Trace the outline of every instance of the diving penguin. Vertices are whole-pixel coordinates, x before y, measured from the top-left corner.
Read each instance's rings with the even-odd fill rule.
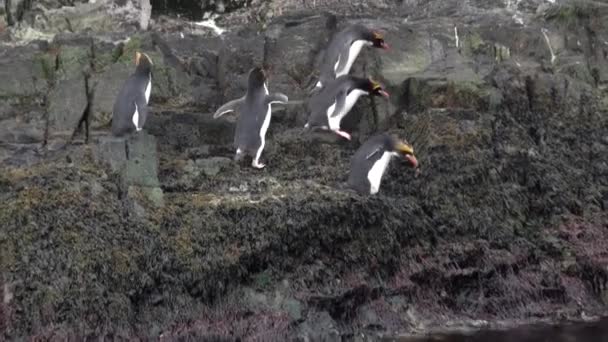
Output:
[[[313,94],[308,102],[308,106],[310,111],[310,115],[305,128],[310,129],[320,128],[326,130],[330,130],[350,141],[351,135],[339,129],[341,121],[350,111],[360,96],[364,95],[383,96],[388,98],[389,94],[385,91],[379,83],[371,79],[364,78],[348,75],[343,75],[334,80],[329,83],[317,93]]]
[[[148,116],[148,106],[151,89],[151,74],[152,60],[144,53],[136,52],[135,62],[136,66],[135,72],[126,80],[117,97],[113,106],[112,121],[112,134],[116,136],[122,136],[142,129]]]
[[[389,48],[380,32],[372,30],[360,24],[355,24],[345,28],[333,37],[324,53],[320,67],[320,76],[315,88],[322,88],[330,81],[340,76],[348,74],[355,60],[364,46],[387,49]]]
[[[251,166],[260,169],[266,165],[260,163],[260,157],[265,145],[265,136],[269,126],[271,118],[271,105],[275,103],[287,103],[288,99],[286,95],[279,93],[270,94],[268,88],[266,74],[262,68],[256,67],[251,70],[248,77],[248,86],[247,93],[241,98],[229,102],[223,105],[214,113],[213,118],[217,118],[226,113],[234,111],[239,112],[239,116],[237,120],[234,141],[234,146],[236,150],[235,160],[238,161],[247,154],[253,157]]]
[[[414,154],[412,146],[392,135],[383,133],[374,136],[367,140],[357,151],[352,159],[350,173],[348,180],[348,186],[363,195],[374,195],[379,191],[381,180],[391,159],[396,156],[403,156],[413,168],[418,168],[418,162]]]

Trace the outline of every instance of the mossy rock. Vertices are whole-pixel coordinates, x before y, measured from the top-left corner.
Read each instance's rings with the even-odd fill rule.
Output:
[[[151,101],[156,102],[164,102],[181,97],[184,94],[188,94],[190,81],[187,75],[181,71],[167,65],[164,60],[163,55],[154,48],[150,35],[134,35],[129,40],[122,48],[122,55],[116,60],[120,63],[131,65],[135,68],[135,58],[136,52],[142,52],[147,54],[153,62],[152,71],[152,84]]]
[[[142,37],[138,35],[135,35],[130,37],[128,41],[126,42],[122,48],[122,52],[121,56],[116,60],[122,63],[134,65],[136,52],[141,51],[142,47]]]
[[[37,71],[41,78],[51,82],[55,79],[56,75],[55,76],[57,64],[57,54],[52,52],[43,53],[37,54],[34,58],[36,62],[35,67]]]
[[[582,3],[572,2],[573,3],[563,4],[557,5],[547,10],[544,16],[546,20],[554,21],[563,26],[567,28],[572,28],[577,27],[580,21],[591,16],[594,10],[592,6],[587,4]]]
[[[157,147],[155,137],[144,132],[138,132],[131,137],[126,143],[128,147],[128,157],[124,170],[122,174],[123,180],[126,186],[135,185],[145,187],[150,187],[154,188],[159,186],[158,173],[158,161],[156,149]]]
[[[494,46],[494,54],[496,62],[502,62],[507,60],[511,58],[511,53],[510,48],[506,46],[499,43],[495,43]]]
[[[480,32],[473,31],[464,35],[462,39],[461,45],[461,49],[462,53],[466,56],[473,56],[480,53],[485,52],[488,44],[487,44],[479,33]]]
[[[59,47],[58,66],[59,77],[63,79],[72,79],[83,74],[83,73],[90,69],[92,57],[92,52],[90,46],[64,46]]]
[[[488,105],[487,100],[489,93],[481,84],[472,82],[460,82],[450,81],[447,86],[446,93],[446,107],[452,107],[479,110],[486,110]]]
[[[123,48],[120,44],[116,45],[109,43],[97,42],[95,46],[95,57],[93,61],[93,67],[96,72],[100,72],[105,70],[109,66],[117,62],[121,57],[123,52]]]

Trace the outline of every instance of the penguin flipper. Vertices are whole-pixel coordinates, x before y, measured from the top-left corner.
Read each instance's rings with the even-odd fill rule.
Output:
[[[281,93],[273,93],[269,95],[266,98],[267,103],[270,104],[279,103],[284,104],[288,103],[288,97],[285,95]]]
[[[214,120],[215,119],[229,112],[238,111],[240,107],[245,100],[245,97],[241,97],[241,98],[230,101],[221,106],[219,109],[217,109],[213,116]]]
[[[374,149],[374,150],[367,154],[365,159],[368,160],[383,149],[381,148],[383,147],[379,146]]]
[[[343,89],[344,90],[340,90],[336,96],[336,98],[335,107],[333,112],[330,117],[334,117],[339,115],[344,107],[345,107],[346,101],[347,92]]]
[[[337,74],[339,70],[343,70],[346,66],[349,59],[350,48],[351,42],[345,42],[341,45],[340,50],[345,52],[344,53],[340,53],[336,62],[335,72]]]

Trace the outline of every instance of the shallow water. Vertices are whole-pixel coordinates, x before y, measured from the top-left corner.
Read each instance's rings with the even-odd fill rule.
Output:
[[[552,325],[546,324],[541,324],[527,325],[509,329],[497,329],[463,333],[445,333],[414,337],[410,336],[383,339],[383,341],[410,342],[608,342],[608,317],[599,320],[591,322],[568,323]]]

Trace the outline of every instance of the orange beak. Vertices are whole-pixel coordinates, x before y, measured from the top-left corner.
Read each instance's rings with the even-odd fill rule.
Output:
[[[402,152],[404,154],[404,158],[408,160],[413,168],[417,168],[418,166],[418,162],[414,154],[414,152],[413,148],[409,145],[402,142],[399,142],[396,147],[398,151]]]
[[[138,66],[140,62],[142,55],[140,52],[136,52],[135,62],[136,66]]]

